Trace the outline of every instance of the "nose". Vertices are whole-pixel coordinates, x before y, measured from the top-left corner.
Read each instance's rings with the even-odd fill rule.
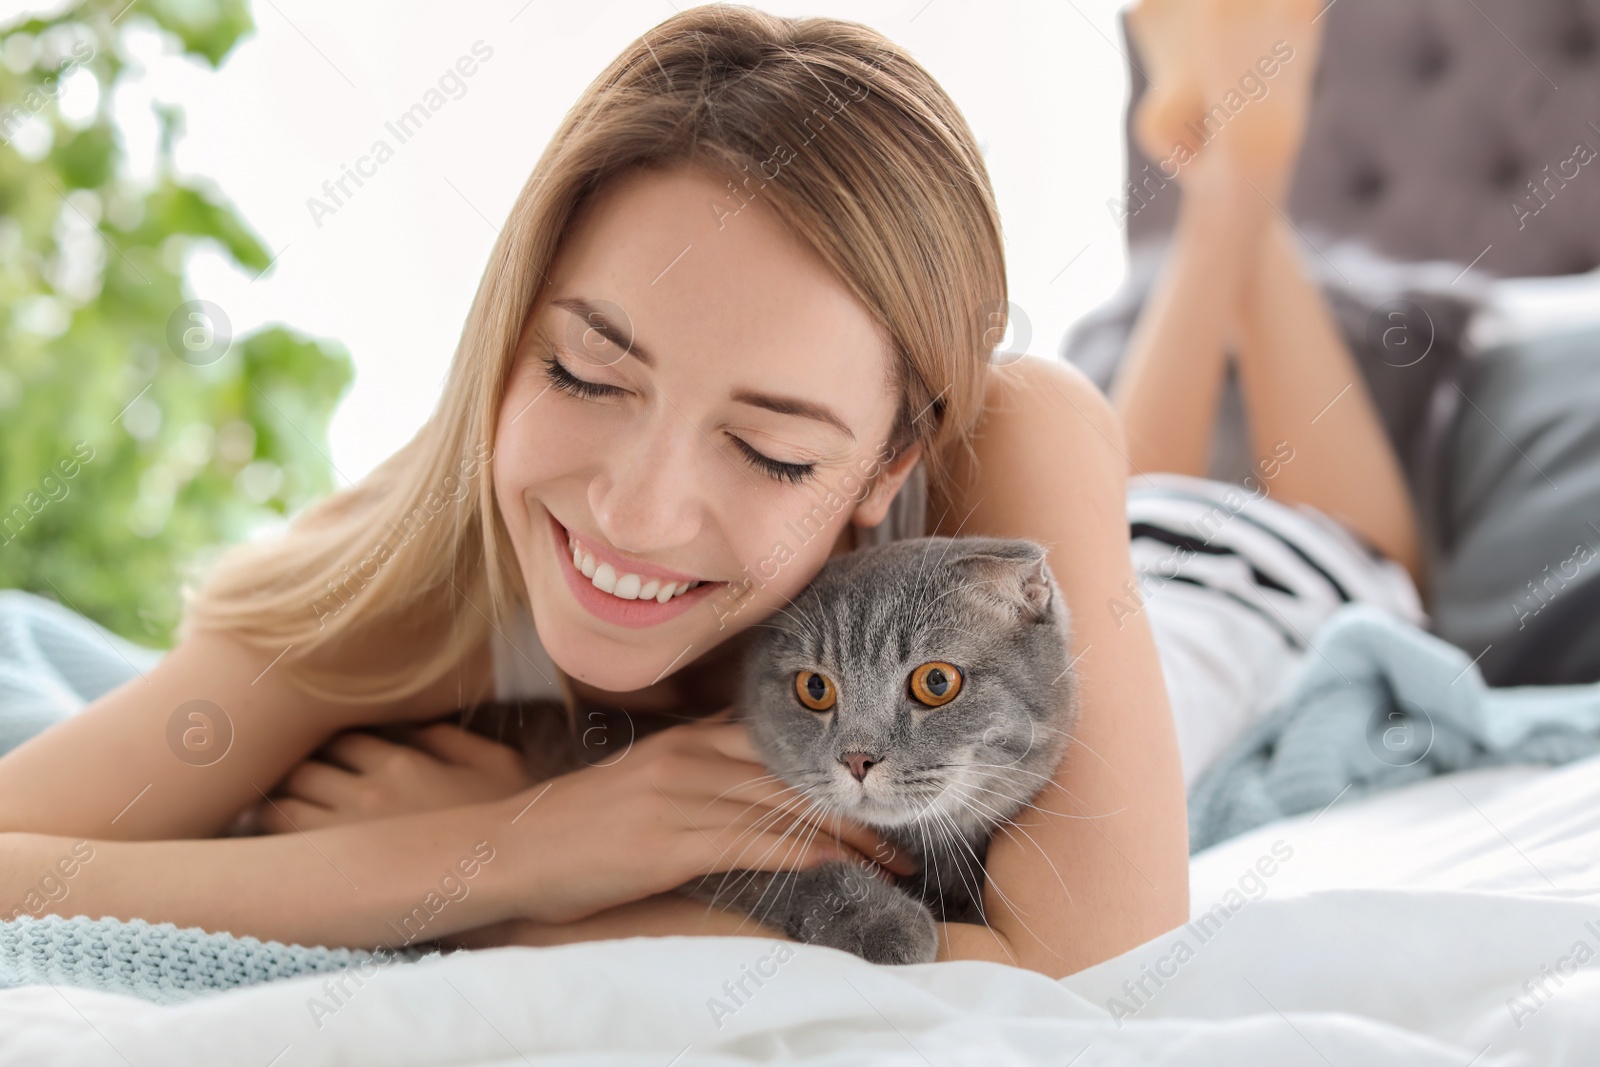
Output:
[[[692,542],[700,531],[700,480],[694,466],[698,460],[693,443],[685,437],[697,438],[692,426],[679,426],[658,418],[652,426],[638,428],[634,441],[612,449],[602,475],[590,483],[589,502],[601,534],[620,550],[644,556],[665,551]],[[682,418],[668,410],[667,419],[683,422]]]
[[[839,762],[847,766],[854,778],[858,781],[863,781],[869,769],[879,761],[878,757],[862,752],[845,752],[839,756]]]

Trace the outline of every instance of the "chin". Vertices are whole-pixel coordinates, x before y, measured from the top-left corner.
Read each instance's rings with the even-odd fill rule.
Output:
[[[917,821],[919,810],[916,806],[900,799],[883,797],[870,794],[863,795],[858,788],[842,786],[837,788],[829,799],[831,807],[865,824],[877,827],[897,827],[909,825]]]
[[[653,648],[618,643],[615,639],[573,623],[564,616],[550,620],[549,628],[536,624],[547,654],[564,673],[589,686],[615,693],[625,693],[647,688],[661,671],[661,667],[650,668],[648,664],[668,661],[673,653],[658,652]]]

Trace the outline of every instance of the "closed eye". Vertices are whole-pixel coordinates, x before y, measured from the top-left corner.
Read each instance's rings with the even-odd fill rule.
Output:
[[[620,394],[626,391],[621,388],[587,381],[572,374],[555,357],[553,353],[546,356],[543,361],[546,368],[546,376],[552,386],[572,395],[587,399]]]
[[[614,386],[586,381],[574,375],[551,353],[544,357],[545,375],[552,387],[585,400],[625,394],[627,390]],[[775,479],[792,484],[799,484],[814,476],[817,464],[813,463],[795,464],[778,461],[756,450],[740,438],[729,433],[729,438],[754,466]]]

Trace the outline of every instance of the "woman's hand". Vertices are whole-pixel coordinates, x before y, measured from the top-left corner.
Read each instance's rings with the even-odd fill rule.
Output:
[[[272,796],[252,809],[260,832],[274,833],[315,828],[502,799],[533,785],[519,751],[449,723],[442,723],[410,731],[414,744],[395,743],[359,729],[342,732],[292,770]]]
[[[765,770],[742,722],[730,721],[725,711],[645,736],[612,763],[573,770],[504,803],[525,834],[514,850],[520,870],[515,877],[525,890],[521,917],[546,925],[564,924],[671,890],[703,875],[739,869],[774,871],[806,868],[831,860],[874,862],[901,876],[915,872],[915,865],[876,832],[833,816]]]

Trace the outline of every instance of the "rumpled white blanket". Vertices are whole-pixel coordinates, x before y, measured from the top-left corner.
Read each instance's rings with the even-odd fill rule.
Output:
[[[926,1067],[1017,1062],[1079,1067],[1104,1064],[1441,1065],[1471,1067],[1593,1064],[1600,1038],[1600,757],[1555,768],[1515,766],[1450,775],[1265,826],[1194,856],[1191,871],[1192,922],[1112,960],[1060,981],[1009,966],[971,962],[878,968],[836,951],[749,938],[641,938],[548,949],[508,948],[456,954],[363,976],[308,976],[169,1007],[79,988],[27,987],[0,992],[0,1064],[288,1066],[322,1064],[508,1065],[557,1062],[675,1067],[787,1059],[813,1065],[871,1062]]]

